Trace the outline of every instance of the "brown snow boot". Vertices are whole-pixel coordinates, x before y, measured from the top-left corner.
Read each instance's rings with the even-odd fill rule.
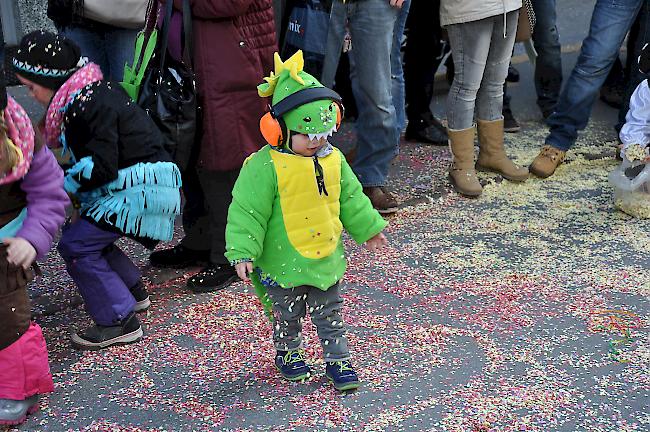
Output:
[[[460,194],[471,197],[478,197],[482,192],[482,187],[479,182],[476,173],[474,164],[474,145],[475,127],[462,130],[456,130],[448,129],[449,143],[452,154],[452,163],[449,170],[449,176],[454,189]]]
[[[510,160],[507,156],[504,149],[504,119],[492,121],[486,121],[478,120],[478,132],[480,148],[476,166],[477,170],[495,172],[500,174],[506,179],[519,182],[524,181],[528,178],[529,173],[527,168],[517,165]]]

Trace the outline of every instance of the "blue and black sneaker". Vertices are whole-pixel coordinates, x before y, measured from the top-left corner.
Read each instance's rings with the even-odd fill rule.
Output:
[[[305,362],[304,350],[284,351],[279,350],[276,352],[275,363],[276,368],[284,378],[290,381],[300,381],[310,377],[310,369]]]
[[[345,391],[357,389],[360,385],[360,381],[349,360],[343,360],[345,361],[327,362],[326,365],[326,375],[336,389],[340,391]]]

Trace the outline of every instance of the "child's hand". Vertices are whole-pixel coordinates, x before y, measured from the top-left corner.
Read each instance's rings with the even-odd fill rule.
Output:
[[[253,267],[252,262],[242,262],[235,265],[235,268],[239,278],[245,282],[249,282],[250,280],[249,276],[248,275],[253,272]]]
[[[25,239],[18,237],[11,238],[5,238],[1,241],[7,245],[7,260],[11,265],[20,266],[25,269],[29,268],[35,260],[37,254],[35,248]]]
[[[365,243],[365,247],[371,251],[375,251],[379,249],[388,245],[388,242],[386,238],[382,232],[381,232],[370,239]]]

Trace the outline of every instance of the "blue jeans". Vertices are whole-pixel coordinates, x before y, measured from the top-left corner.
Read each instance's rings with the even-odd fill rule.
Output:
[[[353,169],[364,187],[376,187],[385,185],[390,163],[397,154],[399,136],[397,132],[395,110],[392,99],[391,84],[391,64],[390,60],[394,29],[399,9],[391,7],[388,0],[364,0],[343,4],[340,0],[336,0],[332,6],[330,25],[327,44],[327,53],[324,61],[322,81],[325,86],[332,87],[343,45],[346,21],[350,30],[353,46],[350,55],[352,88],[359,114],[356,124],[357,140],[357,153]]]
[[[88,57],[90,61],[99,65],[106,79],[116,81],[121,81],[123,77],[124,69],[125,64],[133,61],[135,42],[138,30],[113,27],[107,27],[107,29],[97,29],[91,30],[83,27],[73,26],[69,26],[64,28],[58,29],[60,33],[74,41],[81,49],[82,55]]]
[[[550,127],[550,132],[546,139],[547,144],[564,151],[568,150],[576,141],[579,130],[583,130],[587,125],[593,105],[606,78],[619,52],[621,45],[637,14],[645,0],[598,0],[594,9],[592,16],[589,34],[583,43],[578,60],[560,96],[556,110],[547,121]]]
[[[504,85],[514,46],[519,10],[508,12],[505,21],[503,15],[498,15],[479,20],[450,25],[447,28],[454,64],[454,79],[447,98],[447,114],[449,130],[461,130],[471,128],[474,123],[474,112],[478,120],[491,121],[502,119]]]
[[[533,0],[532,4],[537,20],[533,35],[534,46],[538,54],[535,67],[534,78],[537,96],[537,103],[543,113],[552,112],[556,105],[561,91],[562,79],[561,45],[556,23],[556,0]]]
[[[411,3],[411,0],[406,0],[403,4],[394,27],[393,38],[393,42],[391,52],[391,66],[392,92],[393,104],[395,108],[398,134],[402,132],[406,126],[405,97],[405,84],[403,66],[401,52],[401,44],[408,15]]]

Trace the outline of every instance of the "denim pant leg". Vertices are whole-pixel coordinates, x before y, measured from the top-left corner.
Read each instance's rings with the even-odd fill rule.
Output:
[[[182,214],[182,224],[185,235],[181,241],[181,245],[188,249],[196,251],[207,251],[211,249],[212,242],[210,231],[209,215],[206,200],[205,194],[200,183],[197,170],[194,161],[182,174],[182,190],[184,198],[184,202]]]
[[[83,219],[64,227],[61,239],[58,245],[58,250],[65,262],[69,274],[76,284],[84,300],[86,309],[96,323],[103,326],[115,325],[131,313],[136,302],[122,279],[111,267],[102,252],[122,236],[118,234],[104,230]]]
[[[492,29],[491,42],[485,68],[476,101],[476,115],[479,120],[492,121],[503,118],[502,114],[505,82],[513,50],[519,13],[518,11],[511,11],[506,16],[505,30],[503,16],[496,17]]]
[[[549,118],[547,122],[550,127],[550,131],[545,143],[561,150],[567,150],[575,143],[579,131],[584,129],[588,123],[592,108],[599,91],[607,76],[617,56],[622,43],[638,12],[645,0],[598,0],[593,11],[589,34],[583,43],[577,63],[568,79],[562,92],[555,111]]]
[[[124,72],[125,63],[132,64],[135,46],[135,40],[139,30],[119,28],[115,27],[105,32],[105,48],[108,66],[107,78],[114,81],[118,82],[122,80]]]
[[[337,283],[324,291],[314,287],[310,287],[307,296],[307,303],[309,307],[309,312],[313,323],[316,327],[324,354],[324,360],[332,362],[337,361],[348,360],[350,356],[347,337],[345,336],[346,328],[341,313],[343,302],[340,293],[340,285]]]
[[[127,288],[132,289],[141,279],[141,273],[139,269],[123,251],[116,244],[112,244],[103,250],[103,254],[104,258],[108,263],[112,270],[120,276]]]
[[[395,108],[396,116],[397,130],[399,135],[403,131],[406,125],[405,98],[405,83],[401,51],[401,44],[408,14],[410,8],[411,0],[406,0],[403,4],[399,12],[395,25],[393,35],[393,41],[391,51],[391,71],[393,104]]]
[[[535,66],[534,77],[538,105],[542,112],[551,112],[557,103],[561,89],[562,81],[562,70],[561,47],[556,21],[556,0],[533,0],[532,2],[537,21],[533,32],[533,42],[538,55]]]
[[[477,94],[480,88],[490,49],[495,20],[491,18],[460,24],[449,25],[447,29],[454,63],[454,79],[447,98],[447,115],[449,129],[456,130],[469,129],[474,123],[474,114]]]
[[[82,56],[88,57],[90,61],[99,65],[103,73],[107,76],[110,69],[106,52],[104,35],[103,33],[72,25],[59,29],[59,33],[72,40],[80,47]]]
[[[292,351],[302,348],[302,327],[306,311],[306,306],[309,288],[305,286],[301,286],[290,289],[278,287],[266,287],[268,295],[272,303],[272,307],[274,316],[273,337],[275,348],[282,351]]]
[[[330,18],[326,48],[326,54],[323,62],[323,66],[321,78],[321,83],[325,86],[331,88],[333,87],[343,46],[349,5],[344,4],[339,0],[334,0],[331,7]]]
[[[356,124],[357,140],[357,155],[352,168],[364,187],[384,186],[387,178],[390,163],[398,152],[399,135],[397,131],[395,111],[393,104],[391,90],[391,64],[390,59],[394,28],[398,13],[398,9],[391,7],[387,0],[365,0],[351,4],[349,17],[353,48],[350,52],[351,76],[352,87],[359,114]]]
[[[638,58],[643,47],[646,43],[650,43],[650,2],[645,2],[638,16],[638,32],[633,43],[633,51],[626,54],[632,58],[630,73],[628,79],[626,91],[623,100],[623,104],[619,111],[618,123],[616,127],[618,133],[625,123],[625,118],[629,109],[630,98],[637,87],[644,79],[650,78],[650,74],[643,74],[639,69]]]

